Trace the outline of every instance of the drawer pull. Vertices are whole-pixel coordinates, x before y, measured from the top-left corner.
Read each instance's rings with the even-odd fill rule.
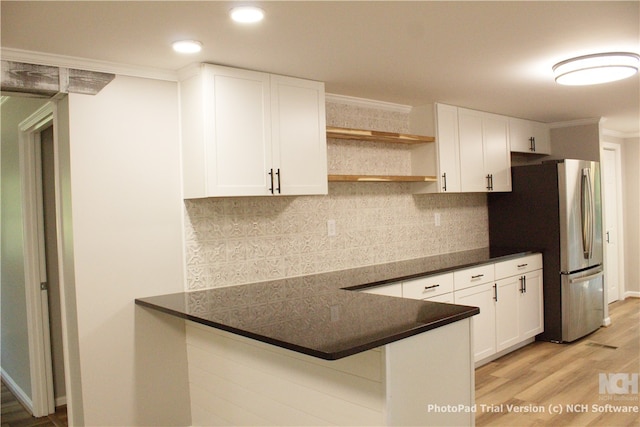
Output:
[[[517,265],[517,268],[522,268],[528,266],[528,265],[526,262],[525,264],[521,264]]]
[[[477,275],[471,276],[472,281],[473,279],[477,279],[483,277],[484,275],[485,274],[481,274]]]
[[[423,289],[425,290],[428,290],[436,288],[440,286],[439,284],[434,284],[436,285],[427,286]]]

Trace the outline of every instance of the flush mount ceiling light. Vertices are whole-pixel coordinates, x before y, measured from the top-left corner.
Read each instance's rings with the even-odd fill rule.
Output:
[[[184,40],[178,41],[172,43],[173,50],[179,53],[184,53],[188,54],[200,52],[202,48],[202,44],[198,41],[192,40]]]
[[[264,17],[265,14],[263,10],[257,7],[251,6],[242,6],[231,9],[230,14],[231,18],[236,22],[241,23],[255,23],[261,21]]]
[[[605,53],[581,56],[560,62],[553,66],[553,69],[556,82],[563,85],[590,85],[610,82],[627,78],[637,73],[640,63],[640,58],[636,53],[615,52],[613,53]]]

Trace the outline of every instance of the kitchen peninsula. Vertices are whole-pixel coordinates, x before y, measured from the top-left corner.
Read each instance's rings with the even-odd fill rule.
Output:
[[[487,248],[406,261],[280,280],[137,299],[137,304],[189,320],[186,328],[193,424],[283,424],[386,425],[472,425],[474,396],[472,316],[479,313],[479,308],[355,292],[362,289],[522,256],[524,254],[492,254]]]

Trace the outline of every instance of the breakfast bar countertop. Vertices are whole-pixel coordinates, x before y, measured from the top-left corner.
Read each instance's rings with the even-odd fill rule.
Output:
[[[493,262],[525,255],[530,252],[503,250],[491,250],[486,248],[391,263],[311,275],[242,285],[222,287],[135,299],[136,304],[182,318],[298,352],[328,360],[334,360],[368,350],[476,315],[480,309],[473,307],[354,292],[366,288]]]

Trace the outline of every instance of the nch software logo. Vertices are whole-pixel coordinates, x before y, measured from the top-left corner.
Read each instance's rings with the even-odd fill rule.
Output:
[[[638,394],[638,373],[599,373],[599,394]]]

